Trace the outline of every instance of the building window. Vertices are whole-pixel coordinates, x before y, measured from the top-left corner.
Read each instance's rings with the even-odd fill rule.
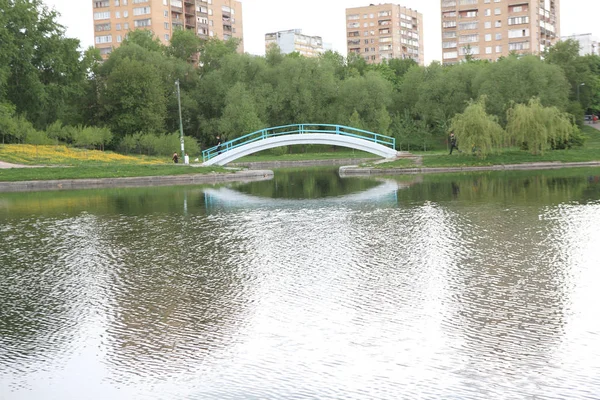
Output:
[[[169,23],[165,22],[164,24],[164,28],[165,30],[169,30]]]
[[[497,45],[495,49],[496,54],[497,53],[501,53],[502,51],[502,47],[501,45]]]
[[[169,34],[165,34],[164,37],[165,41],[169,41],[170,39]]]
[[[458,29],[461,30],[470,30],[477,29],[478,27],[478,23],[476,22],[470,22],[466,23],[461,23],[458,25]]]
[[[110,5],[110,1],[108,0],[104,0],[102,1],[95,1],[94,4],[94,8],[98,8],[109,7]]]
[[[491,41],[492,39],[492,35],[490,34],[485,34],[484,40],[487,41]]]
[[[495,27],[498,28],[502,27],[502,23],[501,20],[497,20],[495,23]]]
[[[111,29],[111,24],[109,23],[103,23],[105,24],[101,24],[95,25],[95,31],[99,32],[102,31],[110,31]]]
[[[485,53],[488,54],[492,54],[492,47],[486,47],[485,49]]]
[[[520,17],[514,17],[508,18],[508,25],[527,24],[529,23],[529,17],[527,16],[524,16]]]
[[[136,16],[150,14],[151,10],[152,9],[148,6],[149,7],[138,7],[133,9],[133,15]]]
[[[495,8],[494,13],[496,15],[500,15],[501,13],[501,9],[499,8]]]
[[[120,43],[121,43],[122,39],[121,35],[118,35],[117,38],[117,42]]]
[[[104,12],[100,12],[94,13],[94,20],[105,19],[110,19],[110,11],[106,11]]]
[[[151,19],[143,19],[141,20],[135,20],[134,23],[134,27],[138,28],[143,27],[147,27],[151,25]]]
[[[443,58],[446,59],[454,59],[458,57],[458,52],[456,51],[452,51],[454,52],[447,52],[443,53]]]
[[[502,33],[496,33],[495,36],[495,40],[501,40],[502,38]]]
[[[526,42],[523,42],[509,43],[509,51],[527,50],[530,48],[530,44],[527,40]]]
[[[509,38],[526,37],[530,36],[529,35],[529,29],[517,29],[513,30],[509,30],[508,35]]]
[[[448,39],[455,38],[457,37],[457,33],[454,31],[450,32],[444,32],[443,35],[443,39]]]
[[[491,29],[491,21],[486,21],[484,24],[485,29]]]
[[[95,42],[96,44],[111,43],[112,41],[112,35],[107,35],[103,36],[96,36],[95,38]]]
[[[471,43],[478,42],[479,40],[479,35],[477,34],[472,34],[470,35],[461,35],[459,38],[459,43]]]

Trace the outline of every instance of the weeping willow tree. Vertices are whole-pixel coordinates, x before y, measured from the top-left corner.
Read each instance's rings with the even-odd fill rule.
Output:
[[[507,125],[507,130],[508,136],[513,143],[522,144],[529,150],[531,154],[543,154],[545,150],[550,149],[557,144],[567,142],[574,133],[576,128],[573,124],[568,114],[561,112],[557,107],[543,107],[538,98],[532,98],[528,104],[517,104],[507,111],[508,120]]]
[[[463,151],[467,151],[476,155],[480,158],[484,158],[500,146],[506,133],[498,123],[496,117],[488,114],[485,109],[485,96],[482,96],[478,101],[470,101],[464,112],[455,116],[451,121],[450,126],[450,130],[454,132],[457,138],[459,148]]]

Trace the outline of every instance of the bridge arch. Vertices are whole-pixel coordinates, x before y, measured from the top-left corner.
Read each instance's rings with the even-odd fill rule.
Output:
[[[371,153],[384,158],[393,158],[397,156],[394,138],[363,130],[340,125],[320,124],[297,124],[263,129],[224,143],[220,147],[216,146],[203,151],[203,166],[218,165],[225,165],[241,157],[265,150],[277,147],[302,144],[315,144],[330,145],[351,148]]]

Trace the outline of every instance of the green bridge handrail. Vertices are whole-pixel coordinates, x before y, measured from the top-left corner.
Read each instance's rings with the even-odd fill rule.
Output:
[[[292,124],[259,130],[221,144],[221,146],[215,146],[202,151],[203,163],[222,153],[229,151],[247,144],[272,137],[294,134],[305,134],[322,133],[338,135],[363,139],[395,149],[395,138],[360,129],[350,127],[341,125],[325,124]]]

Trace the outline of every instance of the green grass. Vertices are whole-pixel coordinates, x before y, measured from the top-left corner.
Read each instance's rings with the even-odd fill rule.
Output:
[[[182,165],[164,164],[166,165],[134,165],[110,163],[110,164],[81,165],[69,167],[14,168],[10,169],[0,169],[0,181],[9,182],[20,181],[43,180],[82,179],[105,178],[139,177],[146,176],[168,176],[192,174],[205,174],[214,172],[223,173],[229,173],[233,172],[222,167],[193,167]]]
[[[565,150],[558,150],[548,151],[541,155],[533,155],[527,152],[515,148],[506,150],[499,154],[490,154],[484,159],[480,159],[467,152],[459,153],[455,152],[451,156],[445,151],[436,151],[413,153],[422,157],[422,167],[460,167],[483,166],[518,164],[542,162],[561,162],[565,163],[578,162],[600,161],[600,131],[590,126],[583,126],[582,131],[586,137],[586,141],[584,146]],[[377,168],[411,168],[416,167],[412,161],[404,159],[400,159],[392,162],[378,164],[373,167]]]

